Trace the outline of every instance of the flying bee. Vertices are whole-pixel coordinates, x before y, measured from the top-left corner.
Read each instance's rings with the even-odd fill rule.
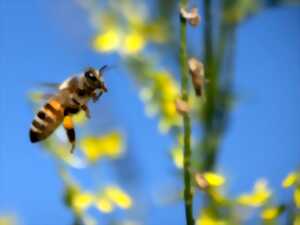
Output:
[[[61,83],[58,87],[58,92],[49,98],[47,102],[37,113],[32,123],[29,134],[30,140],[33,143],[41,141],[45,139],[52,134],[61,123],[63,123],[68,139],[71,144],[71,153],[73,153],[75,146],[75,139],[76,139],[72,116],[82,110],[83,110],[88,118],[91,116],[87,104],[91,98],[95,103],[103,93],[107,91],[103,78],[103,74],[108,65],[104,65],[98,70],[93,68],[89,68],[80,75],[78,76],[73,76]]]

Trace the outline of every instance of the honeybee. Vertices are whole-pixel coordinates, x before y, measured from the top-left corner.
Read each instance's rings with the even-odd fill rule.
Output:
[[[58,90],[37,113],[32,123],[29,133],[30,141],[33,143],[41,141],[45,139],[51,135],[62,122],[71,146],[71,153],[73,153],[75,146],[75,139],[76,139],[72,116],[82,110],[83,110],[88,118],[90,118],[90,113],[87,104],[91,98],[95,103],[103,93],[107,91],[103,78],[103,74],[108,65],[104,65],[98,70],[90,67],[78,76],[73,76],[67,79],[58,86]]]

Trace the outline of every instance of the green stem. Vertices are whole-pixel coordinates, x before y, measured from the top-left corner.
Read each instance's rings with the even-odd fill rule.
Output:
[[[204,35],[204,63],[206,71],[206,75],[209,82],[206,94],[206,98],[207,100],[204,107],[203,116],[204,133],[203,144],[202,146],[203,150],[201,158],[203,159],[202,162],[201,170],[207,171],[208,170],[213,170],[215,163],[216,156],[217,146],[215,141],[216,135],[214,128],[216,107],[216,101],[218,93],[219,84],[218,83],[218,74],[213,45],[213,24],[211,12],[212,8],[212,0],[204,0],[204,18],[205,22],[204,27],[205,30]]]
[[[191,163],[191,146],[190,142],[191,132],[191,123],[190,118],[188,113],[183,114],[184,140],[184,197],[185,207],[186,221],[187,225],[194,225],[193,212],[193,197],[191,185],[191,175],[190,171]],[[181,18],[180,23],[180,54],[181,76],[181,90],[182,100],[188,102],[188,82],[189,76],[187,60],[187,42],[186,27],[187,25],[185,20]],[[182,7],[186,7],[188,0],[181,0],[180,2]]]

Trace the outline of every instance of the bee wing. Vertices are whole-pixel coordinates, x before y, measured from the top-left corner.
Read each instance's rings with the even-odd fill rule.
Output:
[[[48,100],[54,96],[56,94],[50,93],[43,93],[41,97],[42,100]]]
[[[29,95],[32,101],[36,103],[39,103],[49,99],[55,95],[55,91],[56,93],[59,89],[59,83],[52,83],[45,82],[41,83],[38,83],[38,86],[43,87],[45,87],[52,90],[48,91],[50,90],[45,91],[44,88],[40,89],[42,88],[35,89],[37,90],[30,91]]]
[[[29,97],[32,103],[34,103],[38,105],[42,104],[46,101],[48,100],[56,94],[52,93],[47,93],[39,91],[29,92]]]
[[[42,82],[44,83],[40,83],[40,86],[49,88],[57,90],[59,89],[60,83],[58,83],[52,82],[54,83],[50,82]]]

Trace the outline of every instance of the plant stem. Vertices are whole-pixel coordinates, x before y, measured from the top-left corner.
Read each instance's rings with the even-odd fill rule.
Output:
[[[186,224],[189,225],[194,225],[193,212],[193,196],[191,186],[191,168],[190,170],[191,162],[191,147],[190,143],[191,131],[191,123],[190,118],[188,113],[183,114],[184,149],[184,200],[185,204]],[[188,102],[188,82],[189,76],[187,60],[187,42],[186,27],[187,25],[185,20],[181,18],[180,21],[180,52],[181,78],[181,94],[182,100]],[[188,1],[186,0],[180,0],[181,7],[185,7]]]
[[[215,127],[216,102],[219,90],[218,78],[218,74],[214,51],[213,44],[213,24],[211,12],[212,10],[212,0],[204,0],[204,18],[205,22],[204,27],[204,61],[207,79],[209,80],[209,84],[207,89],[206,96],[207,101],[206,101],[203,113],[199,116],[203,117],[204,133],[203,144],[202,146],[203,150],[201,158],[203,159],[202,162],[201,170],[208,171],[214,169],[217,151],[217,142],[214,141],[216,136]]]

